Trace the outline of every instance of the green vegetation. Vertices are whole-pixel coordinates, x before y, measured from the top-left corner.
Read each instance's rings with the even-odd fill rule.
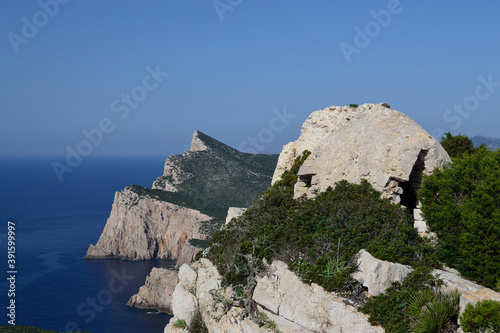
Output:
[[[198,309],[194,314],[189,325],[188,332],[191,333],[207,333],[209,332],[203,320],[201,313]]]
[[[366,304],[358,309],[361,311],[370,315],[369,322],[373,325],[379,325],[383,327],[387,333],[405,333],[410,330],[412,320],[408,312],[408,306],[411,300],[412,296],[421,291],[430,290],[438,286],[438,282],[430,273],[430,268],[420,267],[411,273],[401,282],[395,282],[382,294],[374,298],[367,299]]]
[[[466,136],[460,134],[454,137],[450,132],[446,132],[444,137],[442,137],[440,142],[443,147],[447,152],[451,158],[459,158],[466,154],[470,155],[476,152],[478,148],[474,148],[472,140]]]
[[[261,312],[259,312],[257,316],[257,320],[258,324],[262,327],[270,330],[275,333],[281,333],[281,332],[278,328],[275,322],[269,319],[265,313]]]
[[[356,108],[360,105],[357,104],[349,104],[349,107]]]
[[[489,300],[482,301],[479,301],[476,305],[468,304],[460,318],[461,322],[461,328],[468,333],[484,333],[488,331],[491,332],[500,332],[500,302]]]
[[[0,332],[3,333],[60,333],[60,332],[52,330],[44,330],[38,327],[32,326],[0,326]],[[80,332],[83,333],[90,333],[88,332]]]
[[[453,163],[446,166],[441,170],[435,170],[433,174],[424,178],[423,183],[418,195],[424,216],[431,230],[437,234],[438,240],[438,254],[441,260],[451,267],[456,268],[460,273],[489,288],[499,288],[500,279],[500,151],[494,152],[482,146],[472,154],[463,154],[459,157],[453,159]]]
[[[411,296],[408,304],[407,311],[411,319],[411,331],[417,333],[439,333],[445,331],[455,332],[458,327],[457,323],[460,306],[460,296],[457,290],[448,293],[442,292],[438,289],[426,289],[419,291]]]
[[[170,192],[157,189],[150,189],[135,185],[127,186],[130,190],[142,196],[146,196],[198,210],[215,218],[202,224],[202,232],[209,235],[218,230],[225,221],[228,207],[248,207],[261,192],[267,189],[276,166],[278,155],[250,154],[240,152],[200,132],[197,137],[209,148],[203,151],[188,152],[187,154],[170,156],[169,160],[175,167],[179,175],[176,186],[178,192]],[[169,176],[161,176],[155,182],[158,186],[170,182]],[[206,243],[196,243],[197,246],[206,246]]]
[[[269,263],[273,258],[285,261],[294,272],[306,283],[317,283],[327,290],[352,295],[360,290],[358,283],[349,276],[356,270],[355,255],[363,248],[379,259],[408,264],[413,266],[424,265],[430,266],[439,264],[431,246],[419,236],[413,226],[413,220],[404,209],[380,198],[380,194],[365,180],[358,185],[342,181],[336,184],[335,189],[330,188],[311,199],[305,198],[293,199],[293,187],[297,179],[297,171],[309,153],[305,152],[303,156],[297,158],[292,168],[284,173],[281,180],[277,182],[239,218],[230,223],[223,229],[212,236],[210,250],[205,255],[216,264],[227,285],[244,286],[244,292],[249,299],[256,276],[265,272],[264,258]]]
[[[185,329],[189,328],[188,327],[188,326],[185,320],[181,319],[178,319],[173,325],[174,328]]]

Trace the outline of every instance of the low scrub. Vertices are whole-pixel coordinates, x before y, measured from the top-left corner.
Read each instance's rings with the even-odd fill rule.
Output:
[[[239,218],[230,223],[222,230],[213,235],[207,257],[216,264],[226,283],[234,286],[253,284],[256,276],[263,273],[266,267],[264,260],[268,262],[277,259],[287,262],[290,268],[306,283],[317,283],[329,291],[343,292],[347,293],[357,288],[350,274],[356,270],[355,255],[363,248],[380,259],[416,266],[424,264],[430,266],[439,264],[431,246],[419,236],[413,226],[413,219],[403,208],[380,198],[380,194],[364,179],[359,185],[342,181],[336,184],[335,189],[330,188],[313,198],[293,199],[293,188],[297,179],[297,171],[309,153],[305,152],[304,156],[297,158],[292,168],[284,173],[281,181],[276,183],[268,190]]]
[[[460,316],[461,327],[465,333],[471,333],[500,332],[500,302],[489,300],[478,301],[475,305],[469,303],[466,307],[464,313]]]

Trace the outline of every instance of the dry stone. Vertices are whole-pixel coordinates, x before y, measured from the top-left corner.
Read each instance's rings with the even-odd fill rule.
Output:
[[[228,212],[226,218],[225,224],[227,224],[234,218],[236,218],[242,215],[247,210],[246,208],[230,207],[229,206]]]
[[[172,295],[177,285],[178,281],[177,272],[173,270],[160,268],[153,268],[150,273],[146,278],[145,285],[141,286],[138,293],[132,296],[127,303],[128,306],[147,309],[156,309],[163,312],[172,313]]]
[[[136,260],[161,259],[178,259],[182,253],[184,244],[191,238],[204,239],[206,236],[199,232],[199,222],[211,220],[211,217],[196,210],[183,207],[167,202],[144,196],[140,196],[132,191],[128,187],[123,191],[116,193],[110,216],[96,245],[90,245],[86,258],[116,257],[124,259]]]
[[[397,281],[401,282],[407,275],[413,271],[411,267],[396,263],[393,263],[377,259],[368,252],[362,249],[358,254],[357,265],[358,263],[358,271],[353,274],[353,278],[360,282],[364,287],[368,288],[368,291],[371,295],[376,296],[384,292],[393,282]]]
[[[340,107],[336,106],[313,112],[303,124],[300,137],[294,142],[285,145],[279,159],[273,178],[273,183],[279,179],[284,170],[291,167],[295,158],[305,150],[312,152],[299,171],[299,180],[295,186],[294,193],[296,197],[305,194],[312,197],[316,191],[321,191],[341,180],[357,183],[363,178],[368,180],[376,190],[383,192],[383,196],[398,204],[404,192],[402,183],[407,183],[413,190],[419,186],[423,174],[429,174],[435,168],[450,162],[449,156],[440,144],[408,116],[379,104],[364,104],[355,108],[347,106]]]
[[[275,321],[279,327],[287,327],[287,332],[357,332],[361,333],[376,332],[385,332],[381,328],[371,326],[364,314],[357,312],[355,308],[344,303],[342,298],[333,293],[326,292],[322,287],[315,284],[307,285],[301,282],[299,278],[287,268],[285,263],[275,260],[271,265],[269,274],[257,280],[257,285],[254,292],[253,299],[269,317]]]

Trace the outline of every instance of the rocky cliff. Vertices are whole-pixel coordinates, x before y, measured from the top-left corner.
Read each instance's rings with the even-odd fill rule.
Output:
[[[198,131],[194,131],[190,149],[185,151],[183,155],[173,155],[166,159],[163,175],[153,182],[152,190],[163,190],[165,200],[174,203],[199,210],[213,217],[223,224],[229,207],[246,207],[252,203],[253,199],[268,187],[271,181],[273,172],[276,166],[278,155],[271,155],[242,153]]]
[[[195,130],[189,150],[182,155],[173,155],[166,159],[163,175],[154,182],[152,189],[131,185],[116,193],[110,216],[96,245],[90,245],[86,258],[118,257],[123,259],[140,260],[169,258],[177,260],[179,265],[191,261],[200,249],[187,242],[191,239],[202,240],[215,229],[224,224],[227,211],[230,206],[244,207],[250,204],[256,196],[268,187],[277,161],[277,155],[259,155],[242,153],[200,132]]]
[[[187,240],[194,238],[202,239],[206,236],[199,232],[200,221],[209,221],[211,217],[196,210],[163,201],[151,196],[138,194],[131,185],[123,191],[116,193],[110,216],[96,246],[90,245],[86,258],[116,257],[124,259],[137,260],[146,260],[156,258],[161,259],[165,258],[178,259]],[[188,257],[192,257],[197,253],[191,253]]]
[[[252,297],[257,313],[252,319],[242,305],[236,289],[222,286],[222,278],[213,264],[205,258],[194,263],[180,267],[177,284],[172,295],[171,303],[174,316],[165,328],[164,333],[188,332],[188,330],[176,328],[175,323],[183,319],[188,326],[195,320],[202,320],[210,333],[254,333],[279,331],[290,333],[334,332],[373,333],[384,332],[383,328],[371,326],[368,322],[367,316],[357,311],[355,307],[349,305],[349,301],[334,293],[326,292],[321,286],[304,284],[283,262],[275,261],[270,265],[267,274],[258,278]],[[363,249],[358,256],[359,271],[352,276],[366,287],[368,293],[374,296],[382,294],[395,280],[400,282],[414,269],[410,267],[377,259]],[[434,269],[433,274],[443,281],[442,291],[458,290],[460,294],[460,313],[468,303],[474,304],[480,300],[490,299],[500,301],[500,294],[464,279],[453,272]],[[198,314],[202,319],[195,319]]]
[[[153,268],[150,274],[146,279],[145,285],[140,288],[139,292],[131,297],[127,303],[127,306],[148,309],[156,309],[168,313],[172,313],[172,295],[178,282],[177,272],[174,270],[159,268]]]
[[[450,162],[449,156],[441,145],[409,117],[400,112],[390,109],[386,103],[381,104],[366,104],[355,107],[349,106],[334,106],[313,112],[303,124],[300,137],[294,142],[285,145],[279,159],[273,178],[273,183],[278,180],[284,170],[291,167],[295,158],[305,150],[312,152],[298,172],[299,180],[295,187],[295,197],[304,194],[311,196],[344,179],[357,184],[363,178],[368,180],[373,187],[395,203],[401,202],[412,209],[416,207],[415,193],[421,182],[422,175],[431,173],[433,169]]]
[[[187,332],[187,330],[179,330],[173,326],[179,320],[184,320],[189,326],[199,310],[203,321],[210,333],[214,332],[222,333],[273,332],[269,328],[274,327],[282,332],[294,333],[331,332],[373,333],[384,332],[382,328],[370,326],[365,315],[358,313],[354,307],[345,304],[343,299],[334,293],[328,293],[321,287],[315,284],[309,285],[302,283],[296,275],[287,269],[287,265],[279,261],[273,262],[269,268],[269,274],[258,279],[252,299],[256,303],[258,316],[255,320],[251,320],[245,310],[241,307],[237,292],[230,287],[222,287],[222,279],[216,268],[209,260],[202,259],[190,266],[184,264],[179,271],[179,282],[173,294],[172,305],[174,316],[165,329],[164,333],[179,332]]]

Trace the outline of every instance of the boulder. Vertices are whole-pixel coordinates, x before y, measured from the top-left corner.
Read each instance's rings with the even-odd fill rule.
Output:
[[[471,281],[467,280],[452,272],[434,269],[432,274],[443,281],[444,283],[441,290],[449,292],[457,289],[460,294],[460,313],[464,312],[466,305],[470,303],[474,304],[482,300],[492,300],[500,302],[500,293],[494,291],[490,289],[477,284]]]
[[[411,267],[374,258],[371,254],[364,250],[361,250],[358,255],[358,262],[359,270],[353,274],[353,278],[357,280],[368,288],[368,292],[374,296],[381,294],[395,281],[401,282],[407,275],[413,271]],[[457,271],[452,269],[442,270],[435,269],[431,272],[435,277],[441,279],[444,283],[441,289],[446,292],[454,291],[456,288],[460,294],[460,312],[462,313],[468,303],[474,304],[479,301],[488,299],[500,302],[500,293],[496,292],[492,290],[460,277]]]
[[[361,283],[364,287],[368,288],[368,291],[371,295],[376,296],[382,293],[395,281],[401,282],[407,275],[413,271],[411,267],[396,263],[394,263],[377,259],[368,252],[362,249],[357,256],[358,271],[353,274],[352,277]]]
[[[368,323],[367,316],[356,311],[354,307],[345,304],[342,298],[333,293],[326,292],[322,287],[315,284],[308,285],[301,282],[299,278],[287,268],[285,263],[278,261],[273,261],[268,274],[257,280],[257,285],[253,295],[253,299],[264,313],[277,324],[278,328],[287,328],[282,332],[352,332],[356,333],[385,332],[382,328],[372,326]]]
[[[178,283],[177,272],[173,270],[160,268],[153,268],[150,273],[146,278],[146,281],[144,285],[140,287],[139,292],[131,297],[127,303],[127,306],[148,309],[155,309],[172,314],[172,295]]]
[[[423,175],[431,173],[433,169],[450,162],[450,158],[440,143],[431,136],[409,117],[384,105],[378,104],[364,104],[355,108],[347,106],[340,107],[336,106],[313,112],[303,124],[300,137],[294,142],[285,145],[279,159],[273,178],[273,183],[279,179],[284,170],[291,167],[295,158],[305,150],[312,152],[299,170],[298,174],[299,178],[294,190],[295,197],[305,194],[312,196],[341,180],[357,183],[363,178],[368,180],[376,190],[382,192],[382,196],[398,204],[403,199],[403,204],[416,205],[415,191],[420,185]]]

